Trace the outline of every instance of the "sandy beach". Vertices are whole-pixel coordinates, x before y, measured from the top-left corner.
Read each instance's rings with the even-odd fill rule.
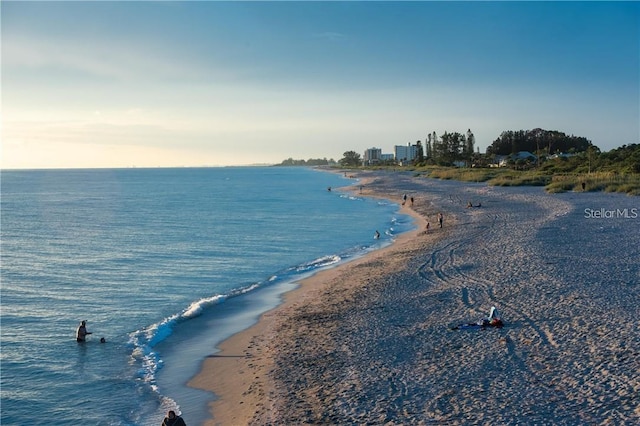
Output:
[[[263,315],[257,324],[227,340],[203,364],[202,370],[188,385],[214,392],[218,397],[211,405],[212,418],[205,425],[377,424],[640,424],[640,262],[640,216],[638,198],[602,193],[546,194],[542,188],[499,188],[476,184],[432,180],[398,172],[361,172],[358,176],[363,186],[362,195],[383,197],[401,203],[404,193],[416,200],[403,206],[401,212],[416,216],[417,230],[403,235],[391,246],[344,265],[317,274],[286,295],[283,304]],[[502,328],[454,329],[457,324],[476,321],[487,315],[492,305],[497,307],[505,324]],[[444,213],[444,228],[437,227],[438,211]],[[594,215],[592,211],[615,211],[614,216]],[[482,207],[466,208],[468,202]]]

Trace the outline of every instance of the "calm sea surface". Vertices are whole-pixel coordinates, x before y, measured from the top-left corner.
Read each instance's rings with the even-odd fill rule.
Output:
[[[355,184],[341,175],[304,168],[242,167],[235,168],[2,171],[1,178],[1,425],[77,424],[82,425],[158,425],[169,407],[181,411],[188,424],[199,424],[208,416],[206,403],[216,396],[184,386],[206,356],[216,352],[217,342],[252,324],[263,311],[277,304],[283,291],[294,288],[298,279],[389,244],[395,235],[413,228],[411,218],[397,214],[398,205],[327,188]],[[75,343],[75,327],[85,319],[92,334],[84,344]],[[383,235],[379,241],[372,238],[376,229]]]

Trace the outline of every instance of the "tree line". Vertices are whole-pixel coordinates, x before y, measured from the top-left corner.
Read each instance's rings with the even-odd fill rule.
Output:
[[[554,130],[546,130],[539,128],[531,130],[507,131],[502,132],[498,138],[487,148],[486,155],[509,155],[522,151],[526,151],[539,154],[544,153],[548,155],[555,153],[573,153],[584,152],[592,146],[592,142],[583,137],[568,135],[562,132]]]
[[[601,152],[596,149],[591,149],[587,151],[586,155],[581,155],[587,159],[589,163],[589,171],[616,171],[626,173],[640,173],[640,144],[630,144],[605,152]]]
[[[569,135],[559,131],[537,128],[532,130],[504,131],[499,136],[487,149],[484,155],[476,151],[474,134],[469,128],[466,133],[445,131],[440,137],[434,132],[430,133],[425,140],[424,144],[419,140],[415,143],[416,155],[412,163],[417,166],[432,165],[450,166],[458,162],[484,164],[497,155],[509,155],[524,151],[540,155],[550,155],[554,153],[578,153],[585,152],[589,149],[600,154],[600,150],[584,137]],[[352,151],[346,151],[338,164],[344,166],[357,166],[362,164],[361,155]]]
[[[336,163],[334,159],[327,159],[326,157],[322,159],[310,159],[306,160],[302,159],[296,160],[291,157],[283,161],[277,166],[321,166],[334,164]]]
[[[628,167],[632,171],[636,173],[640,173],[640,144],[629,144],[598,155],[598,160],[602,166],[606,168],[609,164],[622,164]]]
[[[543,160],[550,155],[556,153],[566,153],[576,155],[568,159],[562,159],[566,168],[587,167],[589,171],[602,170],[617,170],[634,173],[640,173],[640,144],[625,145],[607,152],[602,152],[585,137],[569,135],[559,131],[537,128],[532,130],[504,131],[487,149],[485,155],[475,151],[475,137],[469,128],[466,133],[445,131],[440,137],[434,132],[428,134],[423,143],[419,140],[414,143],[416,155],[412,163],[416,166],[435,165],[449,166],[459,162],[481,166],[490,163],[496,155],[508,155],[526,151],[536,154]],[[319,159],[297,160],[289,158],[278,165],[285,166],[315,166],[332,165],[336,163],[333,159]],[[338,162],[341,167],[362,167],[363,160],[361,154],[354,151],[346,151]],[[562,163],[555,166],[562,168]]]
[[[474,155],[475,143],[475,137],[469,128],[466,134],[455,132],[450,133],[445,131],[439,138],[435,132],[431,133],[426,139],[425,144],[425,152],[423,157],[419,156],[416,158],[418,164],[424,165],[428,164],[451,165],[457,162],[467,162],[472,161]]]

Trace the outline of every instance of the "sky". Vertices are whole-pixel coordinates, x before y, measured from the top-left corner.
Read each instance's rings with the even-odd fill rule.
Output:
[[[481,153],[504,131],[542,128],[585,137],[604,151],[640,141],[640,2],[310,2],[124,1],[26,2],[2,1],[1,6],[1,168],[185,167],[272,164],[288,159],[325,158],[339,160],[347,150],[363,154],[367,148],[381,148],[383,153],[393,153],[394,146],[424,141],[429,133],[473,131]]]

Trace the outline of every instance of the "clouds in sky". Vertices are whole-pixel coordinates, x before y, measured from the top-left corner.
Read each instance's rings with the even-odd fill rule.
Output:
[[[428,133],[472,129],[482,151],[503,131],[543,127],[587,137],[604,150],[639,140],[639,8],[637,3],[379,2],[54,2],[28,3],[8,2],[2,6],[2,167],[99,167],[213,165],[272,163],[288,158],[340,158],[345,151],[377,147],[392,153],[393,147],[424,139]]]

